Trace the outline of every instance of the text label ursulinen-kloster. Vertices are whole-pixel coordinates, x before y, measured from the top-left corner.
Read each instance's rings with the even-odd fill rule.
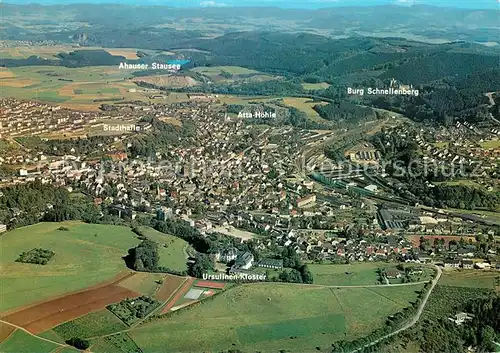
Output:
[[[210,274],[204,273],[201,277],[205,280],[209,280],[232,281],[265,281],[266,279],[266,275],[264,274],[240,273],[230,274],[231,275],[225,274]]]

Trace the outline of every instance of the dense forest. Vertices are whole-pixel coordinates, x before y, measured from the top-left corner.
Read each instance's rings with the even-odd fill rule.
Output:
[[[48,221],[81,220],[92,222],[97,222],[100,217],[100,211],[92,202],[92,200],[85,197],[79,198],[71,198],[67,189],[47,184],[42,184],[40,180],[31,183],[3,188],[0,200],[0,224],[5,224],[11,229],[36,223],[42,220]]]

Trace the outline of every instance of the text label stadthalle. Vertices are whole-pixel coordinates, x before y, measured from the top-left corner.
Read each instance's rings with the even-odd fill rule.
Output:
[[[390,88],[385,88],[381,89],[368,87],[366,91],[368,95],[406,95],[419,96],[419,90],[417,89]],[[364,95],[366,89],[360,88],[353,88],[349,87],[347,90],[347,94],[352,95]]]
[[[149,69],[156,70],[180,70],[181,66],[180,64],[175,64],[157,63],[155,62],[151,64],[151,68],[148,64],[130,64],[122,62],[119,65],[119,69],[134,70],[145,70]]]

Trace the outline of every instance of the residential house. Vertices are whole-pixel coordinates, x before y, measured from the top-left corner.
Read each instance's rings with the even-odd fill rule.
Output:
[[[448,259],[444,260],[444,267],[447,268],[459,268],[460,264],[460,261],[455,259]]]
[[[463,261],[462,259],[462,267],[465,269],[473,269],[474,265],[473,261],[468,259],[464,259]]]
[[[7,226],[3,224],[0,224],[0,233],[3,233],[7,231]]]

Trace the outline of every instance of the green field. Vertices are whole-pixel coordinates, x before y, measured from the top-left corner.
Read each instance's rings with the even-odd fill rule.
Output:
[[[245,68],[236,66],[215,66],[211,67],[197,67],[191,70],[192,71],[204,74],[209,76],[214,75],[218,75],[222,73],[224,71],[230,73],[234,75],[251,74],[258,74],[259,72],[255,70]]]
[[[211,299],[179,311],[166,319],[145,324],[133,329],[129,334],[145,353],[162,351],[171,352],[191,352],[193,347],[199,347],[200,351],[218,351],[230,348],[251,352],[255,351],[272,352],[282,349],[304,352],[317,351],[316,346],[326,352],[333,341],[345,338],[352,339],[366,335],[385,322],[386,317],[408,306],[408,302],[416,299],[415,290],[422,290],[422,285],[389,288],[377,288],[377,292],[366,288],[324,288],[297,285],[260,283],[235,287],[226,291]]]
[[[108,310],[106,309],[97,312],[91,313],[69,322],[64,323],[52,329],[65,340],[69,339],[73,337],[88,338],[103,335],[105,335],[123,330],[128,327],[119,320],[119,319]]]
[[[312,108],[316,105],[327,104],[324,102],[311,102],[311,99],[307,98],[285,97],[283,99],[283,103],[304,112],[311,120],[324,123],[328,123],[328,121],[320,117],[320,115]]]
[[[52,343],[39,339],[28,334],[23,331],[18,329],[14,332],[4,341],[0,345],[0,352],[5,353],[47,353],[51,352],[57,348],[58,346]],[[76,352],[76,350],[71,349],[70,352]]]
[[[498,278],[500,281],[500,274],[498,271],[462,270],[444,270],[438,284],[443,285],[461,287],[495,289],[495,284]]]
[[[322,83],[303,83],[301,84],[304,89],[307,90],[316,90],[325,89],[331,86],[329,84],[325,82],[320,82]]]
[[[480,144],[483,149],[499,149],[500,147],[500,140],[489,140],[491,141],[487,141],[483,142]]]
[[[158,250],[159,252],[159,265],[175,270],[182,271],[187,269],[187,260],[184,252],[188,249],[189,244],[185,241],[177,237],[168,234],[162,233],[150,227],[141,227],[141,232],[147,237],[159,244]]]
[[[134,247],[140,242],[132,231],[126,227],[107,225],[86,224],[81,222],[66,222],[62,223],[42,223],[17,229],[3,234],[0,240],[0,311],[3,311],[72,291],[81,289],[112,278],[121,271],[126,269],[122,256],[127,254],[128,249]],[[21,252],[30,250],[39,247],[54,251],[55,255],[47,265],[28,264],[15,262]],[[57,230],[62,225],[68,227],[69,231]]]
[[[138,353],[138,348],[134,341],[130,337],[127,333],[120,333],[112,336],[104,337],[98,340],[91,348],[92,352],[99,353]]]
[[[21,99],[31,99],[45,101],[53,103],[62,103],[77,107],[97,108],[101,103],[92,102],[94,99],[105,98],[122,98],[134,100],[147,100],[146,95],[141,93],[129,93],[128,89],[137,86],[126,78],[130,75],[114,66],[98,66],[74,68],[70,68],[59,66],[25,66],[5,69],[0,76],[0,83],[2,87],[2,95],[15,97]]]

